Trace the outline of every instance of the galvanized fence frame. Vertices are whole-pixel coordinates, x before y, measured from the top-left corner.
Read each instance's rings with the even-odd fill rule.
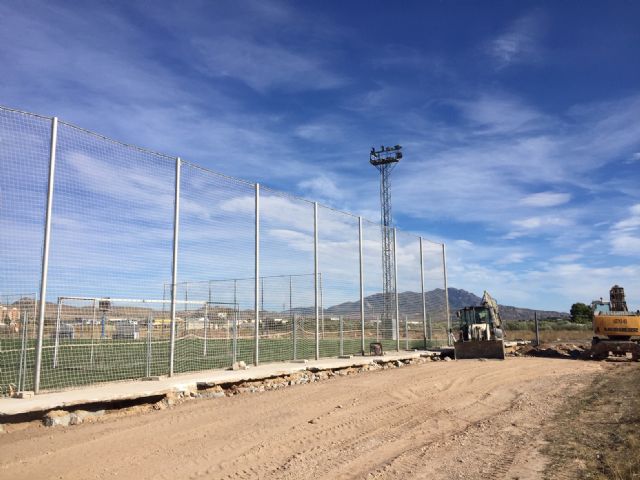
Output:
[[[318,217],[319,204],[282,193],[283,198],[303,202],[312,207],[312,230],[309,234],[313,261],[306,271],[313,270],[312,309],[297,307],[301,313],[294,313],[290,302],[289,310],[293,320],[290,329],[292,339],[293,359],[297,359],[304,344],[305,326],[312,320],[312,348],[301,355],[317,359],[335,353],[334,346],[328,349],[322,346],[325,339],[325,316],[331,313],[323,304],[323,288],[341,288],[328,277],[323,280],[321,266],[332,260],[329,255],[320,256],[322,221]],[[33,390],[37,393],[41,391],[43,368],[43,345],[45,337],[52,227],[56,197],[56,161],[58,146],[58,117],[52,117],[50,128],[47,188],[42,233],[41,265],[37,300],[37,332],[35,340],[35,361],[33,367]],[[374,339],[372,334],[367,335],[367,324],[380,326],[380,316],[376,321],[375,306],[373,315],[367,313],[365,292],[372,273],[367,273],[367,260],[365,250],[371,251],[371,245],[365,249],[366,242],[378,241],[365,235],[363,226],[364,218],[324,207],[349,217],[358,228],[352,232],[354,238],[343,238],[343,242],[352,242],[353,255],[357,257],[357,272],[345,272],[357,297],[357,310],[348,318],[343,314],[338,316],[339,322],[337,333],[339,341],[338,354],[345,354],[345,323],[358,326],[353,331],[352,349],[355,344],[359,354],[367,354],[367,343]],[[268,328],[269,321],[275,322],[264,309],[264,296],[261,266],[269,252],[262,252],[261,223],[261,186],[255,182],[253,197],[253,265],[253,319],[247,309],[245,322],[253,329],[253,365],[259,365],[264,348],[261,344],[261,330]],[[448,299],[445,245],[414,236],[420,252],[413,252],[418,262],[421,301],[417,313],[422,322],[421,329],[424,347],[433,344],[431,318],[435,314],[428,311],[425,288],[425,264],[435,272],[441,271],[444,295],[442,312],[448,333],[451,325]],[[177,289],[180,283],[180,256],[181,210],[191,206],[181,206],[181,170],[185,162],[177,156],[173,181],[173,203],[170,299],[170,330],[168,362],[165,373],[170,376],[175,374],[176,357]],[[393,340],[392,348],[399,351],[403,348],[401,340],[400,295],[398,288],[398,230],[393,228],[394,299]],[[436,260],[434,255],[425,255],[424,242],[441,249],[441,258]],[[405,315],[404,326],[404,349],[409,347],[409,323]],[[0,107],[0,113],[19,116],[27,113]],[[236,181],[218,173],[196,166],[207,174]],[[24,377],[27,366],[21,355],[20,376]],[[116,142],[91,132],[86,132],[106,141]],[[144,149],[115,142],[125,147],[140,150]],[[432,267],[432,262],[441,261],[441,266]],[[25,382],[21,378],[18,388],[24,388]],[[65,388],[69,385],[58,385],[57,388]],[[0,285],[0,290],[11,285]],[[311,314],[304,319],[306,310]],[[374,290],[379,279],[372,284]],[[205,324],[205,336],[209,326]],[[289,274],[289,283],[294,275]],[[380,340],[378,332],[375,340]],[[183,281],[193,280],[184,277]]]

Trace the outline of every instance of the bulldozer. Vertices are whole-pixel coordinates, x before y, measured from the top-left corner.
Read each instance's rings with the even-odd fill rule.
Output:
[[[624,288],[614,285],[610,290],[610,302],[604,302],[600,299],[592,302],[591,306],[593,313],[593,336],[590,350],[585,351],[584,358],[602,360],[611,357],[626,357],[629,353],[633,361],[640,361],[640,312],[629,312],[625,297]]]
[[[457,311],[456,315],[459,320],[459,332],[458,339],[454,343],[454,353],[456,359],[473,359],[480,358],[505,359],[504,337],[498,305],[488,292],[484,291],[480,306],[468,306]]]

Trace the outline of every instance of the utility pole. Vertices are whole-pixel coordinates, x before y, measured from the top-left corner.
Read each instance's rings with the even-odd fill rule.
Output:
[[[396,328],[394,328],[394,319],[395,310],[394,306],[395,288],[395,263],[393,247],[394,239],[392,230],[393,226],[390,191],[390,173],[403,156],[401,145],[390,147],[381,146],[379,151],[372,147],[370,154],[370,162],[380,173],[381,230],[382,248],[383,286],[383,309],[382,320],[383,336],[394,339],[396,335]]]

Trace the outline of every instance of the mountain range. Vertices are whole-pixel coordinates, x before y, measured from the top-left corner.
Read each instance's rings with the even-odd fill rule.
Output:
[[[565,312],[538,310],[499,304],[501,317],[505,320],[512,320],[521,321],[534,319],[534,313],[538,312],[538,319],[551,318],[566,318],[570,315]],[[466,306],[476,306],[481,304],[481,297],[462,289],[448,288],[449,303],[451,314]],[[398,294],[399,306],[400,311],[406,314],[421,314],[422,310],[421,296],[419,292],[406,291]],[[360,301],[346,302],[326,308],[325,312],[332,316],[355,315],[359,313]],[[425,293],[425,299],[428,310],[437,310],[442,311],[444,307],[444,289],[435,289]],[[383,293],[378,293],[365,297],[365,309],[375,306],[380,307],[383,303]]]

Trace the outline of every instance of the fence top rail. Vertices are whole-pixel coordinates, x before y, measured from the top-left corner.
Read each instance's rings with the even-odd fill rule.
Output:
[[[51,120],[53,117],[34,113],[21,110],[1,105],[0,106],[0,110],[30,116],[42,119]]]
[[[256,186],[256,183],[228,175],[223,174],[194,163],[186,161],[181,156],[173,156],[162,153],[146,148],[120,141],[59,119],[59,124],[72,128],[97,137],[109,142],[116,144],[158,157],[173,160],[179,158],[182,163],[220,177],[240,183],[252,186]],[[266,190],[276,195],[301,201],[312,204],[317,203],[303,197],[262,185],[263,191]],[[53,117],[28,112],[0,105],[0,110],[51,120]],[[325,205],[318,203],[319,207],[325,208],[338,213],[346,215],[353,218],[360,218],[358,215]],[[438,242],[427,239],[422,240],[437,245],[442,245],[442,242]],[[363,218],[363,221],[380,226],[379,223]],[[409,232],[404,232],[411,235],[418,236]]]
[[[62,120],[59,120],[58,123],[74,129],[99,138],[105,141],[112,143],[144,153],[167,159],[174,160],[174,161],[179,157],[169,155],[136,145],[127,143],[90,130]]]
[[[181,158],[181,163],[192,168],[200,170],[212,175],[239,183],[244,184],[248,186],[255,187],[256,183],[240,178],[224,174],[203,166],[188,161]]]
[[[149,299],[128,299],[122,298],[100,297],[91,297],[69,296],[58,296],[58,302],[65,300],[92,301],[103,301],[127,303],[165,303],[170,304],[173,300]],[[175,300],[175,304],[196,304],[200,305],[210,303],[217,303],[215,302],[210,302],[206,300]]]

